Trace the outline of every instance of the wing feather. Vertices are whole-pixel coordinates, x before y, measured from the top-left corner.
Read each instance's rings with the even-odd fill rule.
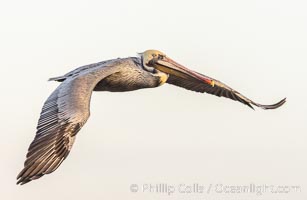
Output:
[[[188,80],[178,76],[170,75],[167,81],[167,83],[181,87],[185,88],[186,89],[198,92],[205,93],[205,92],[219,97],[223,97],[231,99],[235,101],[238,101],[248,106],[253,109],[254,109],[252,105],[259,107],[263,109],[273,109],[277,108],[281,106],[286,102],[286,98],[283,99],[277,103],[272,105],[264,105],[256,103],[225,84],[219,81],[201,74],[196,72],[199,75],[207,79],[213,80],[215,84],[213,86],[203,81],[196,79],[192,80],[190,79]]]
[[[91,95],[92,92],[97,83],[105,77],[117,72],[119,69],[119,63],[113,62],[110,65],[104,66],[95,65],[86,67],[82,69],[77,70],[77,75],[71,74],[67,75],[63,81],[53,93],[49,97],[44,104],[38,123],[36,135],[29,147],[24,167],[17,177],[17,184],[24,184],[39,178],[56,170],[69,154],[75,140],[76,135],[86,122],[90,114],[89,107]]]

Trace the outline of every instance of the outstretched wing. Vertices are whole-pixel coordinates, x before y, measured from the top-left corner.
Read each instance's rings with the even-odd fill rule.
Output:
[[[200,77],[203,77],[203,79],[212,80],[213,84],[211,85],[204,81],[202,81],[198,79],[186,79],[178,76],[172,75],[170,73],[167,83],[175,85],[190,90],[203,93],[205,92],[211,94],[215,95],[219,97],[224,97],[229,98],[233,100],[238,101],[248,106],[253,109],[254,109],[252,105],[259,107],[263,109],[273,109],[277,108],[281,106],[286,102],[286,98],[283,99],[277,103],[272,105],[264,105],[256,103],[225,84],[219,81],[201,74],[197,73]]]
[[[66,78],[50,96],[44,104],[38,123],[36,135],[28,150],[27,157],[24,164],[24,168],[19,174],[17,178],[18,180],[17,184],[24,184],[35,179],[37,179],[56,170],[69,154],[75,139],[76,135],[78,132],[86,122],[90,114],[90,100],[92,92],[97,83],[105,77],[120,70],[116,63],[113,63],[109,66],[98,66],[75,76],[71,76]]]

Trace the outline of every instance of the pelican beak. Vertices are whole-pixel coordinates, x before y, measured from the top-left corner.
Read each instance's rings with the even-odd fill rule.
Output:
[[[164,56],[163,59],[156,60],[154,63],[154,67],[158,70],[165,73],[183,78],[189,80],[193,80],[198,79],[196,80],[202,81],[214,87],[214,80],[210,79],[210,78],[203,75],[201,75],[183,66],[171,59],[166,56]]]

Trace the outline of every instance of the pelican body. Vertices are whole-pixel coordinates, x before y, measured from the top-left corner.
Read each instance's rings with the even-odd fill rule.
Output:
[[[286,98],[273,105],[264,105],[256,103],[219,81],[188,69],[168,57],[162,52],[155,50],[148,50],[140,54],[140,57],[130,57],[126,58],[109,60],[80,67],[62,76],[49,79],[61,83],[45,102],[42,109],[38,123],[36,135],[29,148],[23,170],[19,174],[17,184],[24,184],[39,178],[56,170],[68,155],[72,147],[78,132],[86,122],[90,115],[90,102],[92,91],[126,92],[146,88],[154,88],[162,85],[166,83],[172,84],[193,91],[212,94],[221,97],[225,97],[242,103],[252,108],[252,105],[265,109],[274,109],[279,107],[285,103]]]

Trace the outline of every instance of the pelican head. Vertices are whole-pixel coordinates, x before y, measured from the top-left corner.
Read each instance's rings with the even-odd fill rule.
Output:
[[[166,56],[167,55],[162,52],[157,50],[146,50],[145,52],[141,53],[140,54],[142,60],[142,64],[145,70],[154,73],[160,72],[164,73],[168,75],[172,75],[183,78],[189,80],[193,80],[197,79],[200,81],[204,81],[209,84],[213,86],[214,86],[214,81],[199,74],[183,66]]]
[[[142,64],[145,69],[146,70],[153,73],[156,72],[156,71],[153,65],[155,61],[162,58],[166,56],[163,52],[156,50],[147,50],[144,52],[138,54],[140,55],[142,60]]]

